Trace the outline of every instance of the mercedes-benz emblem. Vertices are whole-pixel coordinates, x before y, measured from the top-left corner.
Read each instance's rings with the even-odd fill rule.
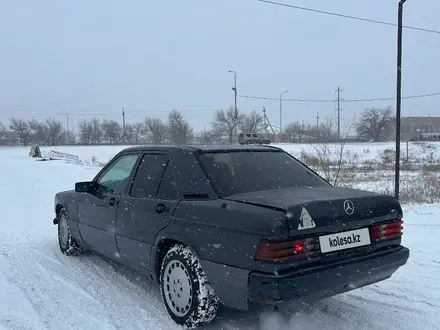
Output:
[[[344,209],[344,210],[348,215],[352,215],[353,214],[355,209],[354,207],[354,203],[350,200],[345,200],[343,205]]]

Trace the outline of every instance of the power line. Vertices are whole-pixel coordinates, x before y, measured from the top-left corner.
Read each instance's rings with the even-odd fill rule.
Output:
[[[305,7],[298,6],[284,3],[267,0],[257,0],[260,2],[285,7],[317,13],[344,18],[361,21],[378,24],[397,27],[398,25],[394,23],[360,17],[349,15],[332,12],[321,10]],[[404,25],[403,28],[410,29],[418,31],[431,33],[440,34],[440,31],[430,29]]]
[[[118,118],[120,115],[120,111],[91,111],[89,112],[85,111],[81,111],[77,112],[73,110],[69,112],[69,117],[83,117],[98,116],[102,116],[102,118]],[[132,117],[151,117],[157,115],[164,115],[168,114],[171,110],[155,111],[142,111],[136,110],[129,112],[125,111],[124,115],[126,118],[128,113]],[[200,113],[204,113],[211,114],[223,109],[220,107],[213,109],[178,110],[184,115],[194,115],[199,116]],[[66,116],[66,113],[54,112],[40,112],[36,113],[32,113],[30,117],[43,117],[62,116]],[[249,108],[243,108],[240,110],[245,113],[249,113],[255,109]]]
[[[389,98],[385,98],[367,99],[359,99],[345,100],[345,102],[361,102],[380,101],[384,101],[395,100],[395,97],[387,97]],[[422,98],[435,96],[439,96],[440,94],[440,92],[436,92],[438,93],[423,94],[410,96],[402,97],[402,99],[407,99]]]
[[[336,101],[332,99],[301,99],[283,98],[283,101],[295,102],[314,103],[332,103]],[[395,97],[388,97],[386,98],[370,98],[360,99],[362,98],[356,99],[344,99],[344,103],[351,102],[367,102],[382,101],[386,101],[395,100]],[[241,98],[253,99],[264,100],[275,101],[279,101],[279,98],[275,97],[252,96],[250,95],[237,95]],[[440,92],[435,93],[424,94],[402,97],[402,99],[427,98],[426,97],[440,96]]]

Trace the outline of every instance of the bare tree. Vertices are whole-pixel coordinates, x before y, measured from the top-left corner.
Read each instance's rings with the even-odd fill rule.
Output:
[[[330,119],[327,120],[322,123],[321,122],[316,132],[315,136],[315,140],[319,142],[326,141],[331,142],[329,141],[334,141],[338,140],[337,132],[333,130],[334,124],[333,126],[333,121]]]
[[[90,144],[92,143],[93,131],[93,125],[91,121],[86,120],[82,119],[78,124],[78,134],[79,142],[83,144]]]
[[[258,112],[255,110],[248,114],[244,114],[242,119],[239,125],[241,132],[246,133],[257,133],[261,132],[264,128],[264,120],[262,115]]]
[[[194,136],[193,130],[189,124],[184,118],[181,112],[177,111],[178,110],[174,110],[169,113],[168,120],[168,127],[169,137],[172,143],[179,145],[187,144],[191,142]]]
[[[40,122],[36,120],[32,120],[28,122],[31,132],[31,138],[34,143],[38,143],[52,146],[55,145],[65,144],[67,135],[60,120],[57,120],[53,118],[47,118],[44,122]]]
[[[288,124],[284,129],[283,135],[286,137],[289,142],[299,143],[303,141],[306,129],[305,124],[299,121],[295,121]]]
[[[3,137],[5,132],[6,132],[6,128],[0,120],[0,138]]]
[[[71,130],[67,131],[66,129],[65,134],[65,143],[69,145],[74,144],[76,144],[77,139],[77,135],[75,131],[74,133],[74,130]]]
[[[339,142],[332,142],[328,140],[321,139],[318,143],[311,145],[316,152],[317,162],[315,165],[317,171],[322,173],[324,178],[330,183],[335,186],[338,186],[342,184],[342,173],[344,169],[344,165],[350,162],[350,158],[351,154],[347,153],[345,149],[348,137],[355,123],[355,119],[348,125],[342,138],[337,141]]]
[[[49,141],[47,141],[49,145],[59,145],[65,143],[66,137],[67,137],[66,132],[63,128],[62,122],[53,118],[47,118],[45,121],[44,126],[48,140]]]
[[[133,137],[134,133],[133,126],[132,124],[125,124],[125,128],[122,133],[122,137],[121,140],[123,143],[127,143],[129,144],[133,143]]]
[[[299,142],[303,142],[309,140],[317,143],[326,142],[335,142],[339,140],[336,131],[334,131],[334,122],[332,119],[328,119],[321,122],[318,127],[316,125],[306,124],[295,122],[291,127],[287,126],[287,130],[293,138]],[[295,131],[298,132],[300,133],[295,133]]]
[[[215,120],[216,121],[212,122],[212,126],[214,133],[220,137],[228,136],[229,144],[232,144],[234,132],[242,120],[244,116],[239,113],[237,118],[235,118],[235,110],[231,107],[227,110],[217,110]]]
[[[3,145],[7,143],[7,130],[5,126],[0,121],[0,145]]]
[[[146,118],[145,122],[146,132],[149,141],[153,143],[154,144],[160,144],[164,142],[166,137],[167,130],[167,126],[161,119],[157,118]]]
[[[101,123],[100,119],[96,118],[92,118],[91,121],[92,128],[92,132],[91,143],[96,144],[100,144],[102,141],[103,136],[103,132],[101,128]]]
[[[385,108],[376,108],[374,107],[365,109],[362,114],[356,128],[357,133],[360,138],[367,141],[373,141],[375,142],[382,141],[387,138],[385,133],[385,129],[393,123],[395,119],[392,108],[393,107],[389,106]]]
[[[143,123],[142,122],[138,122],[131,125],[132,131],[132,142],[138,144],[141,140],[142,136],[145,132],[145,127]]]
[[[113,120],[104,120],[101,125],[101,128],[103,132],[104,137],[107,142],[111,144],[116,144],[120,142],[122,138],[122,127],[117,121]]]
[[[6,128],[2,123],[1,121],[0,123],[0,145],[3,145],[5,143],[4,138],[5,140]]]
[[[42,124],[38,120],[34,119],[28,121],[28,123],[30,130],[30,136],[29,140],[33,143],[42,144],[46,144],[47,142],[47,138],[46,138],[44,130],[42,128]]]
[[[27,145],[29,143],[29,139],[31,134],[31,129],[26,121],[12,117],[10,120],[10,125],[9,127],[11,131],[17,133],[21,142],[23,145]]]
[[[215,135],[212,131],[208,131],[205,127],[204,129],[200,134],[201,143],[204,144],[213,144],[215,140]]]

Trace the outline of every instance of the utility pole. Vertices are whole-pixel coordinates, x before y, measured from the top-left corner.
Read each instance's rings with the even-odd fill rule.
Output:
[[[265,135],[267,139],[267,130],[266,115],[266,110],[264,105],[263,107],[263,111],[262,109],[263,115],[264,125]]]
[[[238,118],[237,99],[237,92],[238,94],[237,85],[237,75],[235,71],[231,70],[227,71],[234,74],[234,87],[232,87],[232,89],[234,92],[234,104],[235,116],[234,114],[235,120],[235,129],[234,127],[235,133],[236,138],[237,136],[237,122]]]
[[[280,94],[280,110],[279,108],[280,112],[280,142],[283,142],[283,130],[282,113],[282,98],[283,94],[287,93],[289,91],[287,90],[286,90]]]
[[[315,116],[316,120],[316,140],[319,140],[320,136],[319,122],[320,116],[319,118],[319,114],[318,112],[316,118]]]
[[[430,135],[431,131],[431,127],[432,123],[430,113],[428,114],[429,120],[428,132]]]
[[[237,102],[237,91],[238,93],[237,86],[237,77],[235,73],[234,74],[234,85],[233,89],[234,93],[234,103],[235,115],[235,119],[238,119],[238,115]]]
[[[122,136],[124,142],[125,140],[125,110],[123,106],[122,109],[122,120],[123,118],[122,123]]]
[[[338,138],[339,140],[341,136],[340,131],[340,113],[342,110],[340,106],[341,99],[340,97],[340,93],[344,91],[338,87],[337,91],[337,126]]]
[[[66,114],[66,128],[68,134],[69,132],[69,114]]]
[[[402,49],[403,15],[403,6],[406,0],[400,0],[398,4],[398,25],[397,48],[397,82],[396,105],[396,146],[395,169],[395,197],[398,201],[399,198],[400,182],[400,137],[401,126],[400,128],[401,120],[401,99],[402,61]]]

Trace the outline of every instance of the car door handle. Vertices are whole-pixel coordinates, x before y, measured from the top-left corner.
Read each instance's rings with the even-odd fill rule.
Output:
[[[119,202],[114,198],[110,198],[108,202],[109,207],[110,206],[113,206],[117,204]]]
[[[159,213],[164,213],[169,211],[169,207],[168,209],[164,204],[158,204],[156,208],[156,212]]]

